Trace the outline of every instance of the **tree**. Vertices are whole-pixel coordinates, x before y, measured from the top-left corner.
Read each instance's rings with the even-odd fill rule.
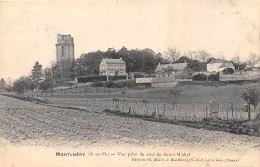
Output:
[[[176,62],[177,63],[182,63],[189,62],[190,61],[189,57],[185,56],[181,56]]]
[[[168,77],[173,73],[174,69],[173,67],[168,67],[170,66],[167,67],[163,69],[162,70],[164,74],[165,72],[168,76]]]
[[[3,77],[1,80],[0,78],[0,91],[2,91],[6,90],[6,82]]]
[[[25,78],[26,82],[26,86],[28,90],[31,90],[31,95],[33,98],[33,92],[35,88],[36,90],[37,86],[33,81],[32,76],[29,76]]]
[[[255,54],[257,53],[251,53],[250,51],[249,55],[248,64],[250,64],[255,65],[259,60],[260,62],[260,55]]]
[[[40,82],[39,86],[39,90],[41,90],[43,94],[44,92],[45,94],[45,101],[47,98],[47,93],[49,89],[50,91],[53,87],[53,80],[49,78],[47,79],[46,79]]]
[[[233,59],[232,57],[232,62],[238,64],[242,63],[241,62],[241,58],[237,53],[236,55]]]
[[[232,61],[234,65],[235,69],[240,70],[244,70],[246,66],[246,63],[241,62],[241,58],[237,53],[236,55],[233,59],[232,57]]]
[[[164,52],[166,56],[166,58],[173,60],[171,61],[173,62],[177,61],[180,56],[181,55],[179,50],[176,48],[166,48],[168,49]]]
[[[34,66],[33,65],[32,74],[32,79],[35,85],[38,86],[39,86],[39,84],[42,78],[42,64],[41,66],[37,60]]]
[[[109,88],[109,92],[110,92],[110,88],[114,87],[115,85],[116,84],[112,81],[109,81],[105,83],[105,87]]]
[[[206,62],[206,60],[210,57],[211,57],[210,53],[206,52],[208,51],[202,50],[198,50],[196,55],[195,58],[200,61],[202,62]]]
[[[185,51],[183,55],[184,56],[188,57],[190,59],[194,59],[195,57],[196,52],[192,51]]]
[[[7,79],[6,86],[6,90],[9,92],[13,91],[12,90],[13,85],[12,80],[9,76]]]
[[[26,77],[23,76],[21,77],[17,80],[15,81],[13,85],[13,89],[16,93],[20,94],[24,94],[24,92],[26,89],[27,88]]]
[[[248,119],[251,120],[251,116],[250,105],[253,105],[256,110],[256,108],[259,102],[259,98],[260,94],[259,90],[255,88],[248,88],[247,90],[242,93],[241,97],[246,101],[248,105],[247,104],[248,109],[247,107],[248,111]]]
[[[190,60],[187,65],[187,69],[191,70],[192,72],[201,71],[206,71],[206,63],[200,62],[197,60]]]

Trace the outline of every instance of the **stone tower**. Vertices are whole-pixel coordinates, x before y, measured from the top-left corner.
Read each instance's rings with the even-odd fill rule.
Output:
[[[56,53],[57,62],[58,68],[62,70],[70,68],[72,64],[74,61],[74,44],[73,39],[69,33],[69,35],[65,35],[59,34],[57,36]]]

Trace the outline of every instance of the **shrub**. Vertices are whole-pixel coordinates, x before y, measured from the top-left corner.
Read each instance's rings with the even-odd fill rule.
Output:
[[[196,74],[198,75],[194,75],[192,78],[193,81],[206,81],[207,80],[207,76],[204,74]]]
[[[109,80],[113,81],[120,80],[126,80],[127,76],[109,76]]]
[[[101,87],[105,85],[101,82],[103,81],[97,80],[95,80],[92,84],[93,87]]]
[[[234,72],[235,71],[231,68],[226,68],[223,70],[223,74],[233,74]]]
[[[123,88],[124,86],[124,84],[120,82],[117,83],[116,84],[115,82],[114,87],[119,88]]]
[[[219,73],[215,74],[211,74],[208,76],[208,80],[211,81],[219,81]]]
[[[79,83],[94,82],[95,80],[106,81],[107,80],[107,76],[101,75],[90,75],[88,76],[83,76],[77,77],[77,82]]]
[[[109,89],[114,87],[115,85],[115,83],[113,81],[109,81],[105,83],[105,87],[109,88]]]

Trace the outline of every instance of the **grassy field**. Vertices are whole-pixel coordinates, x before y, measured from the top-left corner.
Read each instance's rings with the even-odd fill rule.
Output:
[[[74,106],[84,108],[91,111],[96,111],[100,112],[107,108],[110,109],[116,108],[113,102],[113,98],[119,99],[118,106],[121,111],[128,112],[131,105],[131,109],[136,111],[140,114],[145,114],[145,105],[143,102],[144,99],[149,100],[149,106],[147,103],[146,107],[150,115],[155,109],[156,105],[158,105],[158,113],[162,115],[163,114],[168,117],[175,116],[205,117],[208,115],[209,103],[213,100],[220,102],[219,116],[223,119],[232,118],[236,118],[247,119],[247,114],[245,111],[246,102],[241,97],[242,92],[251,87],[255,87],[260,90],[260,83],[252,83],[250,84],[245,84],[241,85],[235,84],[231,84],[224,86],[209,86],[193,85],[195,86],[187,85],[180,85],[174,88],[154,88],[138,90],[122,89],[113,89],[113,91],[106,90],[102,91],[103,88],[99,88],[99,92],[93,91],[93,93],[87,92],[88,93],[82,92],[72,93],[67,91],[67,93],[57,92],[49,93],[48,96],[49,103],[65,106]],[[36,98],[44,99],[44,97],[39,94],[35,94]],[[257,114],[253,111],[252,113],[253,117]],[[172,92],[177,92],[176,95],[169,93]],[[233,105],[233,113],[232,115],[231,105]],[[127,93],[122,94],[122,90]],[[259,107],[255,110],[259,112]]]

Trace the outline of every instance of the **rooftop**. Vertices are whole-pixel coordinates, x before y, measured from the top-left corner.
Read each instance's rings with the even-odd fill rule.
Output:
[[[118,59],[114,59],[104,58],[103,61],[105,61],[107,63],[112,64],[116,64],[120,63],[123,64],[121,63],[125,64],[125,62],[121,59],[123,58]]]
[[[174,69],[178,70],[182,70],[186,68],[187,67],[187,63],[175,63],[173,64],[159,64],[156,69],[156,71],[162,71],[160,70],[164,69],[168,67],[172,67]]]

